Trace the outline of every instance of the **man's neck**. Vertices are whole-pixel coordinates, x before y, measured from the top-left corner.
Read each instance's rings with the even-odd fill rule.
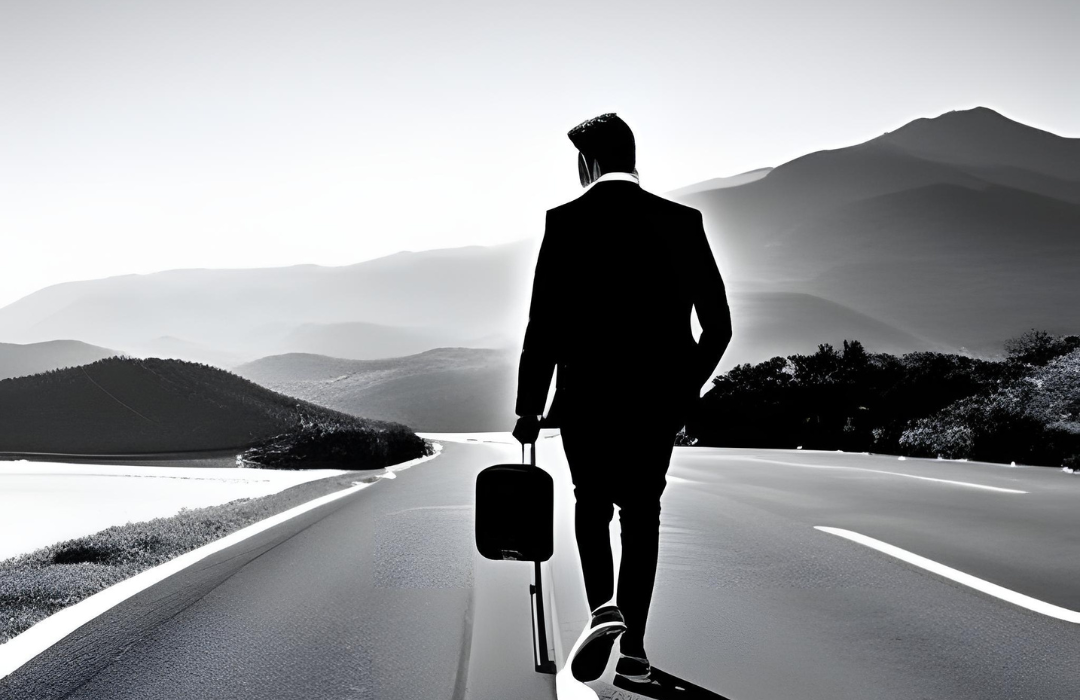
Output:
[[[640,184],[639,177],[634,173],[619,171],[612,171],[603,174],[591,183],[586,189],[589,189],[597,183],[613,181],[626,181]]]

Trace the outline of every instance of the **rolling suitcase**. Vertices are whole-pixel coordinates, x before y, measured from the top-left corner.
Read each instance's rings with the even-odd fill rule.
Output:
[[[524,461],[525,444],[522,448],[522,464],[501,464],[486,468],[476,477],[475,540],[479,554],[491,560],[532,561],[534,582],[529,588],[533,609],[532,622],[535,671],[555,674],[555,662],[550,658],[547,638],[541,564],[552,556],[554,548],[554,485],[551,476],[536,465],[536,444],[531,443],[529,464]]]
[[[530,450],[532,458],[529,464],[524,463],[524,444],[523,449],[523,464],[500,464],[485,469],[478,476],[476,482],[476,507],[475,524],[476,546],[481,555],[488,559],[543,562],[553,555],[553,481],[550,475],[536,465],[534,443]]]

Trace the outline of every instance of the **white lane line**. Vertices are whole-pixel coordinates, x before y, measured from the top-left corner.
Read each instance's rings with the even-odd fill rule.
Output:
[[[316,508],[348,496],[376,483],[377,479],[367,482],[360,482],[349,488],[328,494],[243,528],[224,537],[118,583],[48,617],[0,646],[0,681],[4,678],[88,622],[144,590],[215,553]],[[441,451],[441,445],[436,444],[434,454],[392,466],[388,474],[437,457]]]
[[[921,556],[867,536],[844,529],[822,526],[814,526],[817,530],[836,535],[866,546],[926,570],[994,597],[1035,612],[1067,622],[1080,624],[1080,612],[1071,610],[1047,603],[978,578]]]
[[[953,485],[988,490],[997,492],[1019,494],[1027,494],[1027,491],[985,485],[959,481],[935,478],[896,472],[856,467],[828,465],[817,465],[778,460],[774,460],[751,456],[738,458],[768,463],[819,469],[851,470],[882,474]]]

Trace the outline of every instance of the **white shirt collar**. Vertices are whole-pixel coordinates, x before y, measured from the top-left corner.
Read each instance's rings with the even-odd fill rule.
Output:
[[[625,172],[609,172],[603,174],[591,183],[586,189],[591,189],[592,186],[598,183],[608,181],[627,181],[640,184],[639,176],[633,173]]]

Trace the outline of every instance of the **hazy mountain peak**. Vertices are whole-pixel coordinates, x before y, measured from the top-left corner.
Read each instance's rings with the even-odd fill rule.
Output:
[[[952,110],[929,120],[952,118],[981,119],[999,119],[1018,124],[1020,123],[1010,119],[991,108],[983,106],[976,106],[971,108],[965,109]]]
[[[933,117],[923,117],[917,118],[898,128],[883,135],[886,140],[892,140],[887,137],[906,136],[913,134],[923,135],[934,132],[946,132],[953,133],[961,129],[1001,129],[1018,133],[1024,131],[1041,131],[1032,127],[1007,117],[989,107],[978,106],[968,109],[952,110]]]
[[[1080,180],[1080,139],[1066,138],[1011,119],[990,108],[980,107],[951,111],[935,117],[917,119],[870,142],[899,148],[924,159],[965,166],[1021,168],[1043,175],[1072,180]]]

